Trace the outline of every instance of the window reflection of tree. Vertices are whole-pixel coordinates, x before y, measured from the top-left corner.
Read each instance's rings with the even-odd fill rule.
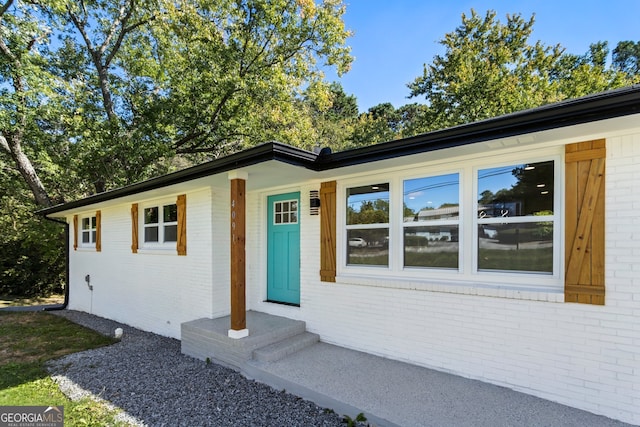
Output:
[[[553,194],[554,182],[553,161],[549,161],[512,167],[488,169],[480,172],[478,178],[480,191],[478,200],[479,208],[483,213],[481,217],[529,216],[544,211],[553,213]],[[489,189],[481,189],[483,179],[511,174],[515,179],[515,183],[509,188],[502,188],[494,192]]]

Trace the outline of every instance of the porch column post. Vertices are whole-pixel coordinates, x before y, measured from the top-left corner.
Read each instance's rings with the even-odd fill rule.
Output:
[[[249,331],[246,327],[245,264],[246,264],[245,249],[246,220],[245,217],[245,194],[246,180],[249,174],[239,171],[234,171],[229,173],[230,185],[230,265],[231,271],[230,278],[231,308],[229,337],[237,339],[245,337],[249,335]]]

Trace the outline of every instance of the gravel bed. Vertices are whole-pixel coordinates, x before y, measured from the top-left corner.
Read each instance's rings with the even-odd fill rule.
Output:
[[[72,354],[48,363],[49,371],[64,393],[72,399],[88,396],[102,399],[125,412],[121,420],[135,425],[164,426],[344,426],[341,417],[296,396],[246,378],[237,372],[214,363],[208,364],[180,353],[180,341],[137,330],[129,326],[82,312],[66,310],[51,312],[106,335],[111,335],[118,326],[124,331],[121,341],[110,346]]]

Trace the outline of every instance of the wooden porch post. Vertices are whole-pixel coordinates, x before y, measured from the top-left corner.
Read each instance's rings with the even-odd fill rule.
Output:
[[[231,245],[230,249],[231,273],[230,277],[231,281],[231,305],[230,328],[228,332],[229,337],[238,339],[248,336],[249,332],[246,326],[245,267],[246,262],[245,253],[245,236],[246,230],[245,207],[245,191],[247,174],[243,174],[239,172],[229,172],[230,186],[230,229]]]

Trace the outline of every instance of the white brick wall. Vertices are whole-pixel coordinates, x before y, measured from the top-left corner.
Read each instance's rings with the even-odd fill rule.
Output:
[[[320,182],[304,182],[295,186],[247,194],[247,308],[306,321],[310,331],[320,334],[322,341],[490,382],[631,423],[640,424],[640,262],[640,134],[612,137],[607,140],[606,213],[606,306],[562,303],[562,293],[499,291],[480,297],[472,285],[453,289],[435,282],[430,290],[415,290],[409,282],[386,287],[385,282],[362,284],[345,282],[323,283],[319,281],[320,246],[319,241],[320,217],[308,213],[308,190],[319,190]],[[71,255],[70,308],[90,312],[157,333],[179,338],[180,323],[202,317],[217,317],[229,313],[229,187],[205,189],[187,193],[188,256],[130,253],[130,203],[102,210],[102,252],[74,250]],[[301,306],[295,307],[266,303],[266,219],[265,202],[268,194],[301,191]],[[89,273],[94,291],[90,293],[83,279]],[[576,141],[557,141],[562,144]]]
[[[212,258],[208,261],[213,267],[213,278],[207,278],[207,284],[211,284],[212,297],[212,317],[215,318],[230,314],[230,213],[229,208],[230,192],[229,187],[221,189],[216,187],[213,191],[213,207],[211,216],[213,236],[211,254]]]
[[[174,250],[166,254],[140,252],[134,255],[131,251],[131,234],[130,203],[122,204],[102,210],[102,251],[98,253],[93,250],[71,249],[70,266],[70,295],[69,308],[83,311],[109,318],[143,329],[167,336],[179,338],[181,322],[211,316],[214,309],[221,310],[222,302],[212,304],[213,299],[219,299],[220,295],[213,293],[211,283],[213,273],[212,246],[212,194],[209,189],[187,193],[187,256],[177,256]],[[92,292],[87,286],[84,279],[88,273],[91,277]],[[228,255],[222,243],[214,247]],[[224,279],[224,272],[215,276]]]
[[[562,303],[562,296],[519,299],[464,294],[360,285],[352,283],[321,283],[318,276],[320,254],[319,237],[320,217],[307,215],[308,190],[320,188],[318,182],[300,187],[302,197],[301,232],[302,249],[301,308],[264,303],[265,272],[254,268],[248,284],[252,309],[306,321],[308,330],[320,334],[323,341],[489,382],[635,424],[640,424],[640,261],[640,134],[607,139],[606,210],[606,306]],[[267,194],[251,196],[248,211],[251,234],[262,237],[248,247],[249,257],[256,266],[266,256],[261,248],[265,239],[262,206]]]

